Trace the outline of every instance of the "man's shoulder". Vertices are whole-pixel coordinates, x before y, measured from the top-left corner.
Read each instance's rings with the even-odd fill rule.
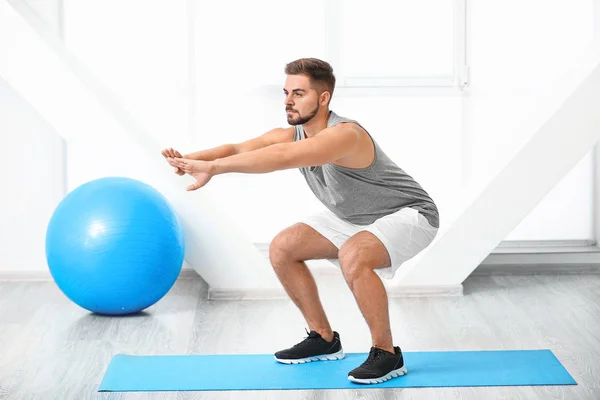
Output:
[[[357,121],[351,118],[349,118],[345,116],[340,115],[333,111],[330,111],[329,120],[329,124],[334,125],[341,123],[346,123],[350,122],[353,123],[357,123]]]
[[[343,124],[347,126],[352,126],[362,131],[366,131],[364,127],[357,120],[336,114],[335,112],[331,111],[329,119],[328,127],[332,127],[337,126]]]

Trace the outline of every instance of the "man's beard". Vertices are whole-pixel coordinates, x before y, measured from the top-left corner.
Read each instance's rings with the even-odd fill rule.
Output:
[[[291,114],[287,115],[287,120],[289,124],[294,126],[297,125],[302,125],[306,123],[312,119],[318,112],[320,107],[318,101],[317,104],[315,108],[312,112],[310,112],[308,116],[302,117],[299,113]],[[286,111],[288,110],[290,109],[286,109]]]

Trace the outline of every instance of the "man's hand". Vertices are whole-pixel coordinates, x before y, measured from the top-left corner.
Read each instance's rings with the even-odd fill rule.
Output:
[[[198,160],[188,160],[190,159],[168,157],[167,160],[170,165],[192,176],[196,179],[197,182],[187,187],[188,191],[196,190],[206,185],[214,175],[214,165],[210,162]]]
[[[183,158],[183,157],[178,151],[173,149],[174,148],[170,148],[166,149],[163,149],[161,153],[166,159],[171,158]],[[175,173],[181,176],[185,174],[185,172],[178,167],[175,167],[174,170]]]

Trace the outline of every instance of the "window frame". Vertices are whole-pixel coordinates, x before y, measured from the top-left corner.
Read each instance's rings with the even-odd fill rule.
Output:
[[[358,89],[395,88],[401,89],[406,88],[428,88],[457,89],[461,91],[469,85],[469,70],[467,48],[467,37],[468,7],[467,0],[448,0],[454,3],[453,11],[454,40],[453,75],[444,76],[339,76],[335,86],[345,91],[349,89]],[[333,66],[340,65],[339,43],[340,41],[339,10],[344,0],[325,0],[326,19],[328,23],[326,33],[326,53],[329,61]]]

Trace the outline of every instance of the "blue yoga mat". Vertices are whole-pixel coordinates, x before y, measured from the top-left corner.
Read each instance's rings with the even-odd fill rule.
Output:
[[[405,352],[404,356],[408,374],[380,384],[368,385],[353,383],[347,379],[347,373],[366,359],[367,353],[348,353],[344,359],[335,361],[321,361],[304,364],[288,365],[276,362],[272,354],[160,356],[142,356],[116,355],[110,363],[99,388],[100,392],[157,391],[204,391],[314,389],[378,388],[489,386],[571,385],[576,383],[550,350],[495,351],[485,351]]]

